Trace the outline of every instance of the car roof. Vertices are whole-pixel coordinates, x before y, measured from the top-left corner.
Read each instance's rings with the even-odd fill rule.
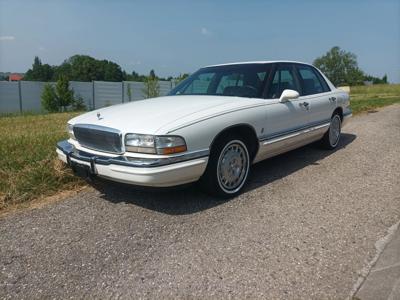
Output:
[[[301,64],[310,65],[312,64],[296,61],[282,60],[279,60],[275,61],[255,61],[237,62],[227,63],[204,66],[207,67],[226,66],[231,65],[250,64],[262,64],[281,63],[294,63]]]

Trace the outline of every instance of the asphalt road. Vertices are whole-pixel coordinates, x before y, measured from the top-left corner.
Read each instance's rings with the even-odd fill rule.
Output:
[[[0,217],[0,298],[139,298],[204,298],[311,298],[318,299],[347,297],[358,278],[358,273],[375,255],[375,242],[386,234],[386,230],[400,219],[400,105],[353,118],[345,129],[339,148],[335,151],[323,151],[311,145],[255,165],[247,190],[240,196],[229,201],[219,201],[203,194],[192,187],[174,190],[138,190],[125,185],[97,183],[96,189],[90,188],[73,197],[32,210],[27,210]]]

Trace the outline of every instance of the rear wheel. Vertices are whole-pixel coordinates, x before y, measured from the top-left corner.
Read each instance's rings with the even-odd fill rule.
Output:
[[[250,155],[245,141],[242,137],[234,135],[226,135],[218,140],[211,151],[207,168],[200,181],[204,189],[209,193],[218,196],[226,198],[232,197],[240,193],[240,192],[247,180],[250,167]]]
[[[329,129],[328,130],[323,137],[321,141],[322,146],[327,149],[335,149],[337,146],[340,140],[341,132],[341,118],[339,114],[335,113],[332,117],[330,123]]]

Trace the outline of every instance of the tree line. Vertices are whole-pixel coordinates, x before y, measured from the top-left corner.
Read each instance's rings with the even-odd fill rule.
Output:
[[[141,75],[134,71],[130,74],[123,70],[117,63],[106,60],[99,60],[87,55],[75,55],[65,60],[60,66],[52,66],[48,64],[44,64],[39,57],[35,57],[32,67],[25,73],[24,80],[29,81],[42,81],[47,82],[56,81],[62,77],[66,77],[71,81],[109,81],[113,82],[128,81],[134,81],[145,82],[148,77],[157,78],[157,80],[173,80],[188,76],[188,74],[181,75],[176,78],[171,76],[167,78],[163,78],[156,75],[154,70],[150,71],[149,75]]]
[[[42,63],[39,57],[35,57],[32,67],[25,73],[24,80],[31,81],[57,81],[60,77],[65,77],[72,81],[112,81],[116,82],[125,81],[133,81],[146,82],[150,78],[153,80],[173,80],[179,82],[185,78],[190,74],[184,74],[174,78],[174,77],[163,78],[156,75],[154,70],[150,71],[149,75],[142,75],[134,71],[129,74],[120,67],[117,63],[106,60],[99,60],[87,55],[75,55],[65,60],[60,66],[53,66]],[[362,85],[366,81],[376,84],[383,84],[388,83],[387,74],[381,78],[372,76],[366,73],[359,68],[356,54],[343,50],[339,47],[335,46],[323,55],[314,60],[313,65],[320,69],[332,82],[335,86],[344,85]]]

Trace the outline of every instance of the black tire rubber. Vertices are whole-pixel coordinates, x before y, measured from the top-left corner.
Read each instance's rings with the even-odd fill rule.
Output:
[[[330,127],[329,127],[327,131],[324,135],[322,139],[320,141],[320,146],[325,149],[330,150],[332,150],[336,148],[340,141],[341,130],[341,126],[342,124],[340,122],[340,134],[337,142],[335,145],[331,145],[329,137]],[[332,115],[331,120],[337,116],[341,120],[339,113],[336,113]]]
[[[236,196],[240,194],[246,184],[247,180],[249,176],[251,163],[251,158],[249,152],[249,148],[245,139],[239,135],[235,134],[227,134],[220,137],[214,144],[211,150],[206,170],[200,179],[199,182],[201,189],[208,194],[221,198],[228,199]],[[239,190],[233,193],[228,193],[223,190],[220,185],[217,176],[217,169],[219,157],[222,151],[227,144],[234,140],[238,140],[242,142],[245,146],[247,151],[248,157],[248,170],[243,181],[242,185]]]

